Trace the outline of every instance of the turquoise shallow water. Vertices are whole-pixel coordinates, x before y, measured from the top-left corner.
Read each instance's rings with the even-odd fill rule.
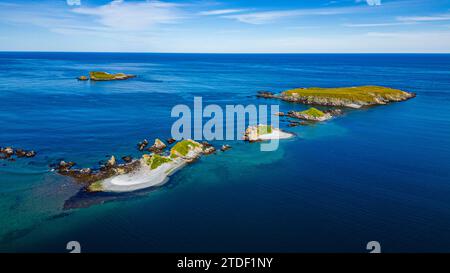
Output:
[[[450,229],[450,55],[250,55],[154,54],[34,53],[0,53],[0,70],[4,76],[0,84],[0,146],[14,146],[38,150],[38,156],[32,160],[0,161],[0,251],[65,251],[66,242],[74,240],[80,241],[84,251],[147,251],[151,252],[202,251],[315,251],[364,251],[367,241],[379,240],[384,251],[450,251]],[[62,158],[78,162],[82,166],[92,166],[112,155],[139,155],[134,146],[142,139],[168,138],[173,120],[170,116],[171,107],[180,103],[192,105],[194,96],[202,96],[205,104],[279,104],[282,111],[305,108],[305,106],[254,98],[257,90],[279,91],[300,86],[348,86],[365,84],[384,85],[418,93],[416,98],[405,102],[348,112],[343,116],[322,124],[287,129],[297,134],[295,139],[283,141],[275,152],[260,152],[259,145],[232,141],[232,150],[207,157],[175,174],[164,187],[123,195],[86,195],[73,181],[48,172],[48,165]],[[139,74],[139,78],[124,82],[89,83],[73,80],[91,69]]]

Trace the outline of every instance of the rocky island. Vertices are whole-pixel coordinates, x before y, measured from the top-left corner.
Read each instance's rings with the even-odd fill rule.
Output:
[[[121,80],[125,80],[136,77],[136,75],[127,74],[121,73],[111,74],[106,72],[92,71],[93,72],[89,72],[89,78],[86,76],[81,76],[77,78],[78,80],[82,81],[86,81],[89,79],[92,81],[108,81]]]
[[[259,124],[261,125],[253,126],[249,126],[246,130],[243,139],[246,141],[251,142],[255,142],[267,140],[278,139],[285,139],[293,137],[294,135],[290,133],[286,132],[283,131],[270,125],[265,125]]]
[[[290,117],[300,119],[311,121],[325,121],[330,119],[334,116],[327,112],[323,112],[313,107],[310,108],[310,109],[303,111],[298,112],[294,111],[289,111],[287,115]]]
[[[364,106],[382,105],[387,103],[404,101],[409,99],[415,97],[415,93],[406,92],[401,90],[378,86],[357,86],[353,87],[327,88],[311,87],[313,88],[299,88],[285,91],[280,94],[276,94],[265,91],[259,92],[257,96],[264,98],[275,98],[290,102],[327,106],[334,106],[356,108],[360,108]]]

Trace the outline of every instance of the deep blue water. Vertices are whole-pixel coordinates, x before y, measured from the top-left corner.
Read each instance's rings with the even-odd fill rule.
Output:
[[[149,252],[214,251],[364,252],[367,241],[378,240],[384,252],[450,251],[450,55],[367,55],[349,54],[269,55],[42,53],[5,53],[0,53],[0,145],[36,149],[37,158],[12,162],[0,160],[0,251],[65,251],[66,242],[74,240],[81,242],[83,251],[145,251]],[[194,96],[202,96],[205,104],[279,104],[282,111],[305,108],[305,106],[254,98],[257,90],[267,90],[277,92],[296,87],[334,87],[372,84],[387,86],[417,93],[417,97],[409,101],[348,112],[343,116],[321,124],[287,129],[284,122],[281,127],[298,134],[295,139],[283,141],[277,151],[261,152],[258,145],[232,141],[233,150],[206,157],[175,174],[168,183],[159,188],[125,195],[87,195],[80,192],[80,185],[49,171],[48,165],[61,159],[72,160],[88,168],[113,154],[118,157],[129,154],[138,156],[135,146],[141,139],[168,138],[174,118],[169,117],[172,107],[178,103],[192,105]],[[138,78],[127,81],[89,83],[73,79],[92,70],[138,74]]]

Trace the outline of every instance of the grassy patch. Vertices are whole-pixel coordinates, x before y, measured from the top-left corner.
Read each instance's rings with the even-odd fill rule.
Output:
[[[149,159],[147,163],[150,167],[151,170],[153,170],[157,168],[163,164],[173,161],[170,158],[161,156],[156,154]]]
[[[171,158],[176,158],[180,155],[182,156],[186,156],[189,152],[190,150],[195,148],[200,147],[200,144],[196,142],[188,140],[182,140],[174,145],[171,150],[170,155]]]
[[[299,113],[302,114],[310,116],[317,118],[323,117],[325,114],[325,113],[313,107],[309,109],[301,112]]]
[[[258,125],[258,135],[260,135],[271,134],[272,132],[272,126],[270,125]]]
[[[88,191],[93,192],[98,192],[103,191],[103,188],[102,181],[99,181],[95,182],[90,185],[89,184]]]
[[[127,75],[123,73],[111,74],[110,74],[106,72],[91,72],[89,73],[91,78],[103,80],[112,80],[117,78],[124,77]]]
[[[406,94],[406,92],[399,90],[385,87],[377,86],[360,86],[356,87],[328,88],[311,87],[313,88],[302,88],[294,89],[282,92],[282,96],[315,97],[343,99],[352,101],[375,102],[375,98],[382,98],[386,99],[393,98],[404,97]]]

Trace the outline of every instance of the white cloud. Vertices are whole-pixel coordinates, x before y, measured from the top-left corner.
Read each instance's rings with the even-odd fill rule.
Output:
[[[399,37],[400,34],[399,33],[391,32],[368,32],[366,35],[370,37]]]
[[[343,24],[343,26],[348,27],[353,27],[357,28],[362,27],[360,28],[367,27],[379,27],[390,26],[394,26],[407,25],[414,24],[414,22],[391,22],[389,23],[364,23],[354,24],[350,23],[346,24]]]
[[[441,21],[445,21],[450,20],[450,14],[440,14],[442,15],[423,16],[403,16],[397,17],[397,20],[405,22],[424,22]]]
[[[244,12],[246,10],[242,9],[222,9],[218,10],[213,10],[205,11],[198,13],[201,15],[222,15],[236,13]]]
[[[106,27],[116,30],[134,31],[145,30],[157,24],[165,24],[177,22],[182,16],[178,4],[168,3],[156,1],[134,2],[126,2],[122,0],[114,0],[108,4],[97,7],[82,7],[71,10],[77,14],[88,15],[96,17],[97,22]]]
[[[342,14],[354,12],[358,8],[337,8],[333,9],[329,8],[324,8],[322,9],[308,9],[286,10],[272,11],[256,12],[231,15],[226,15],[222,17],[226,18],[233,19],[237,20],[241,22],[252,24],[263,24],[275,21],[275,20],[285,18],[301,16],[321,16]]]
[[[361,2],[365,2],[364,1],[370,6],[380,6],[381,4],[381,0],[356,0],[357,3]]]
[[[366,0],[367,4],[371,6],[377,6],[381,5],[381,0]]]
[[[82,4],[81,1],[82,0],[66,0],[67,5],[72,6],[80,6]]]

